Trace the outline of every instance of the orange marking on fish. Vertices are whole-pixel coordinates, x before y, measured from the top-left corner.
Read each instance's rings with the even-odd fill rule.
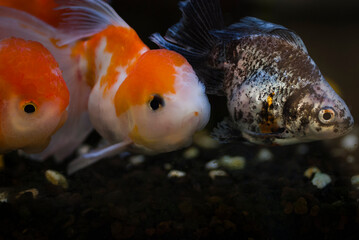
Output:
[[[194,111],[194,115],[197,116],[200,114],[196,111],[195,113]]]
[[[144,53],[138,60],[129,73],[129,74],[117,91],[114,99],[114,103],[116,108],[116,112],[118,116],[129,109],[132,106],[144,104],[150,101],[153,94],[157,94],[161,95],[168,94],[175,94],[175,75],[176,73],[175,66],[180,66],[186,62],[185,58],[175,52],[163,49],[158,50],[151,50]]]
[[[0,51],[0,69],[2,85],[0,89],[0,95],[5,98],[10,96],[10,94],[16,94],[21,95],[31,100],[32,98],[42,96],[44,101],[55,98],[58,96],[63,96],[61,104],[61,109],[65,109],[68,104],[69,93],[65,83],[62,78],[58,64],[50,52],[39,43],[31,41],[27,41],[20,39],[10,38],[2,41]],[[63,81],[58,81],[60,77]]]
[[[274,91],[273,93],[269,94],[267,98],[267,103],[263,105],[261,113],[263,113],[264,118],[260,124],[259,122],[259,125],[261,133],[272,133],[278,131],[279,128],[275,118],[272,112],[273,106],[273,96],[275,95]]]

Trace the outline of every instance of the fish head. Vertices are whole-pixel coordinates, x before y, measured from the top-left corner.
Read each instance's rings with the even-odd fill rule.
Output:
[[[283,114],[286,118],[287,130],[285,134],[292,135],[294,141],[298,142],[320,140],[336,138],[344,135],[351,131],[354,124],[354,120],[347,105],[343,100],[323,78],[315,84],[310,84],[303,88],[294,92],[289,98],[286,103]]]
[[[146,151],[155,153],[171,151],[185,146],[191,143],[192,137],[195,132],[203,128],[208,123],[210,112],[210,106],[203,85],[199,81],[194,71],[184,57],[172,51],[162,49],[160,50],[150,50],[142,55],[123,83],[116,95],[115,99],[117,114],[123,111],[127,108],[127,115],[129,131],[129,136],[136,146]]]
[[[4,152],[19,149],[29,153],[34,153],[42,151],[49,143],[53,134],[64,124],[67,118],[67,108],[69,101],[69,93],[57,63],[48,50],[39,43],[20,39],[11,38],[0,41],[0,75],[1,95],[0,104],[1,108],[0,143],[0,151]]]

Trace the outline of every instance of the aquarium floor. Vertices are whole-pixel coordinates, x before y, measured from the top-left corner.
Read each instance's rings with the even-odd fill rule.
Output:
[[[195,159],[185,159],[181,151],[153,156],[147,156],[145,162],[134,166],[129,164],[128,157],[107,159],[66,178],[70,186],[66,189],[49,183],[43,173],[50,168],[65,173],[65,165],[57,165],[50,161],[39,163],[11,154],[5,156],[5,166],[0,173],[0,192],[8,193],[7,202],[0,203],[0,240],[17,239],[142,239],[340,239],[359,239],[359,190],[352,185],[350,177],[359,173],[358,163],[348,163],[344,157],[335,157],[331,155],[332,146],[318,142],[306,145],[309,151],[304,154],[297,153],[297,146],[269,148],[275,157],[270,161],[258,161],[255,157],[260,148],[242,145],[224,145],[215,149],[205,149],[198,147],[200,154]],[[224,155],[240,155],[246,158],[246,167],[241,170],[225,170],[229,175],[211,179],[205,167],[206,162]],[[323,189],[318,189],[302,174],[311,166],[316,166],[331,177],[332,182]],[[168,178],[169,167],[187,173],[183,178]],[[35,198],[32,192],[18,193],[34,188],[39,192]]]

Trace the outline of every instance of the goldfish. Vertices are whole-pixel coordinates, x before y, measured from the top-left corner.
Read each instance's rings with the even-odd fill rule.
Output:
[[[55,59],[45,47],[37,42],[14,38],[5,38],[0,41],[0,153],[3,153],[19,149],[29,153],[34,153],[42,151],[49,143],[53,134],[63,125],[67,118],[67,108],[69,101],[69,92],[63,79],[61,71]]]
[[[186,57],[194,68],[200,79],[204,83],[208,94],[222,95],[226,97],[229,116],[214,129],[213,136],[223,142],[232,142],[241,141],[264,145],[285,145],[339,137],[347,133],[352,129],[354,121],[349,109],[345,103],[330,86],[309,54],[307,49],[302,40],[295,32],[282,26],[253,17],[242,18],[238,23],[225,27],[220,7],[219,0],[187,0],[180,3],[182,18],[178,23],[169,28],[164,37],[157,33],[152,36],[152,40],[162,48],[174,50]]]
[[[59,6],[56,0],[34,0],[28,1],[30,0],[0,0],[0,6],[4,6],[9,7],[28,12],[30,14],[55,27],[57,27],[59,24],[61,20],[61,14],[63,14],[64,13],[60,11],[56,11],[56,8]]]
[[[173,51],[162,49],[151,50],[141,40],[135,31],[105,2],[98,0],[78,0],[76,1],[62,1],[58,8],[67,12],[60,26],[56,29],[26,13],[14,9],[0,8],[0,37],[6,31],[19,36],[36,40],[42,43],[52,52],[59,63],[70,92],[69,119],[58,132],[43,156],[55,155],[58,159],[63,159],[75,150],[93,128],[110,144],[104,148],[97,149],[72,161],[67,169],[70,174],[107,156],[111,156],[125,150],[137,151],[151,154],[175,150],[191,143],[193,134],[204,127],[209,120],[210,108],[204,86],[199,80],[192,67],[184,57]]]

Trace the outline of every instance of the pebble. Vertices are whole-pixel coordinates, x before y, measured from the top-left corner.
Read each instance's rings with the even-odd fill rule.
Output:
[[[258,152],[257,157],[258,161],[262,162],[269,161],[273,159],[273,155],[271,151],[270,150],[266,148],[263,148]]]
[[[186,173],[182,171],[178,170],[172,170],[168,173],[167,177],[170,178],[181,178],[186,176]]]
[[[308,178],[308,179],[312,178],[313,174],[318,173],[316,172],[321,172],[320,169],[314,166],[309,168],[304,172],[304,176]]]
[[[240,170],[244,168],[246,163],[246,161],[244,157],[239,156],[235,156],[233,157],[225,155],[226,156],[221,157],[221,158],[219,161],[219,165],[222,167],[226,169],[233,170]]]
[[[200,131],[195,134],[193,138],[194,143],[199,146],[206,149],[213,149],[218,147],[219,146],[219,142],[215,140],[215,139],[211,137],[207,131]]]
[[[205,169],[210,170],[218,169],[219,168],[219,164],[218,160],[214,159],[215,160],[212,160],[206,163],[205,168]]]
[[[86,144],[87,145],[82,145],[78,148],[77,153],[79,155],[87,154],[91,149],[91,146]]]
[[[6,203],[8,200],[8,192],[0,192],[0,203]]]
[[[352,185],[357,187],[359,190],[359,175],[355,175],[351,177],[351,183]]]
[[[168,163],[165,163],[163,166],[165,170],[169,171],[170,170],[173,168],[172,164]]]
[[[317,188],[322,189],[328,185],[330,182],[331,184],[331,180],[330,176],[324,173],[316,172],[313,179],[312,180],[312,184],[317,187]]]
[[[193,159],[197,157],[198,157],[200,152],[198,148],[194,147],[191,147],[187,149],[183,152],[183,157],[186,159]]]
[[[222,170],[211,170],[209,173],[209,177],[213,180],[218,177],[224,177],[229,175],[224,171]]]
[[[349,134],[347,135],[341,139],[341,146],[348,151],[351,152],[355,151],[358,147],[358,142],[359,140],[357,135],[353,134]]]
[[[134,155],[136,156],[131,156],[129,159],[129,164],[133,166],[137,166],[140,165],[145,162],[145,156],[143,155]]]
[[[56,171],[52,170],[46,170],[45,172],[45,176],[48,181],[52,184],[57,186],[61,186],[62,188],[67,189],[68,187],[68,182],[64,175]]]
[[[16,199],[20,197],[24,194],[27,193],[31,193],[34,200],[35,199],[38,197],[39,192],[36,188],[32,188],[27,190],[22,191],[17,194]]]

